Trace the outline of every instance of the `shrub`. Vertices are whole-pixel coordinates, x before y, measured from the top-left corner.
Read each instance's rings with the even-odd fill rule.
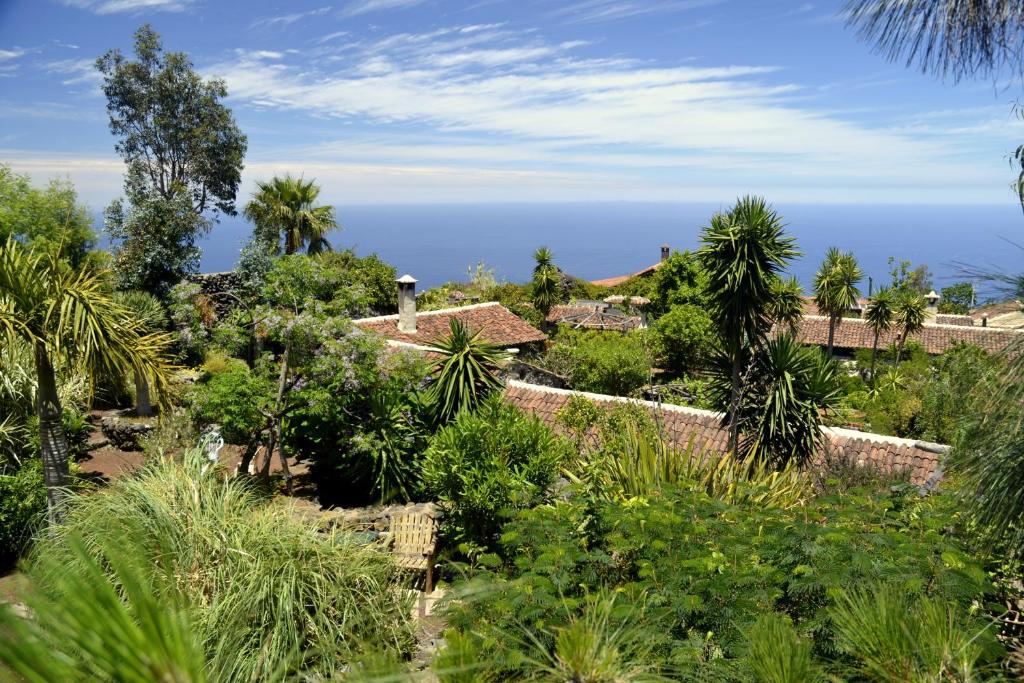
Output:
[[[395,584],[397,575],[387,550],[344,533],[323,533],[314,523],[300,521],[286,503],[269,503],[244,479],[225,479],[217,469],[205,469],[203,453],[194,449],[179,463],[165,460],[152,462],[135,476],[124,478],[96,494],[76,498],[68,510],[65,523],[41,536],[29,567],[30,576],[41,591],[60,588],[62,575],[86,571],[75,549],[75,538],[102,563],[110,581],[117,574],[107,561],[111,547],[143,568],[146,584],[151,594],[179,600],[202,645],[207,676],[214,681],[263,680],[301,671],[313,678],[328,678],[359,656],[362,645],[372,643],[378,650],[406,654],[413,644],[409,601]]]
[[[0,571],[5,570],[13,565],[28,545],[36,527],[45,520],[47,501],[41,461],[37,458],[32,458],[17,468],[10,468],[5,472],[0,473]]]
[[[644,331],[636,331],[624,334],[590,331],[580,332],[561,330],[556,345],[548,353],[547,364],[558,373],[569,378],[570,385],[576,390],[623,396],[630,395],[650,382],[653,344]]]
[[[565,454],[565,445],[539,420],[503,403],[499,397],[493,397],[483,404],[477,413],[462,412],[450,424],[435,435],[423,457],[421,469],[426,494],[446,507],[447,533],[455,540],[490,548],[495,542],[501,525],[515,509],[527,508],[546,500],[550,486],[558,475],[558,468]]]
[[[653,326],[659,346],[659,355],[664,358],[668,369],[677,375],[704,367],[714,351],[716,343],[716,332],[713,321],[705,310],[692,304],[685,304],[672,307],[669,312],[657,320]]]
[[[272,388],[270,382],[249,369],[244,363],[237,361],[217,370],[208,380],[196,385],[190,397],[190,403],[193,420],[200,425],[218,424],[224,440],[229,443],[247,445],[257,437],[265,425],[266,419],[260,411],[270,403]]]
[[[354,317],[362,315],[393,313],[397,310],[396,270],[375,255],[359,258],[351,250],[310,255],[291,254],[277,259],[265,277],[263,295],[271,305],[294,310],[313,300],[323,303],[329,313]]]

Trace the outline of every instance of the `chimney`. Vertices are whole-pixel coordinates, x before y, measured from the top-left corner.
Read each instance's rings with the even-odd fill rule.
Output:
[[[668,244],[663,244],[660,249],[660,261],[664,262],[669,258],[670,252],[670,248]]]
[[[415,284],[417,281],[411,275],[407,274],[401,277],[397,280],[398,288],[398,305],[399,309],[398,330],[404,333],[415,334],[417,330],[416,319],[416,305]]]
[[[983,327],[987,327],[988,325],[988,314],[983,314],[981,320],[981,326]]]

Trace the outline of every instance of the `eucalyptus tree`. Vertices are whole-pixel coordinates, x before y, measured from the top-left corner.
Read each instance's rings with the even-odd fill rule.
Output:
[[[906,341],[910,335],[922,329],[926,316],[926,302],[920,294],[907,291],[897,294],[894,305],[894,320],[900,331],[896,361],[898,366]]]
[[[161,400],[166,401],[170,370],[163,355],[170,343],[170,336],[162,332],[146,332],[142,323],[105,292],[104,274],[88,269],[74,269],[52,253],[42,254],[27,250],[15,240],[9,239],[0,248],[0,334],[12,340],[19,337],[33,346],[37,384],[36,402],[42,460],[51,520],[56,520],[69,476],[68,445],[61,422],[62,410],[54,364],[57,359],[81,366],[93,380],[132,371],[157,390]]]
[[[331,250],[331,246],[326,237],[327,233],[338,228],[333,206],[316,204],[321,190],[314,180],[306,181],[287,174],[283,177],[276,176],[269,181],[257,182],[257,190],[245,208],[245,216],[254,222],[258,238],[269,245],[275,252],[279,251],[282,238],[284,242],[284,254],[293,254],[306,245],[309,255]]]
[[[827,350],[829,358],[833,356],[834,339],[835,331],[846,312],[856,305],[860,292],[856,285],[862,279],[863,274],[852,252],[842,252],[833,246],[827,252],[824,260],[814,277],[815,301],[820,312],[829,318],[829,329]]]
[[[699,261],[708,278],[708,297],[716,316],[723,349],[730,368],[730,400],[726,417],[730,426],[730,449],[737,454],[739,445],[739,427],[738,414],[741,400],[742,368],[751,348],[770,332],[772,325],[771,315],[776,293],[776,281],[790,259],[798,255],[794,239],[785,235],[782,218],[760,197],[748,196],[740,199],[728,212],[715,214],[701,236],[702,247],[697,252]]]
[[[490,395],[501,390],[503,383],[499,375],[503,364],[507,359],[507,354],[499,348],[481,339],[482,330],[471,332],[459,319],[451,318],[449,336],[428,345],[441,357],[436,366],[434,382],[430,385],[427,395],[433,407],[437,422],[443,425],[451,421],[459,412],[475,410]]]
[[[887,288],[880,288],[869,300],[864,316],[866,323],[873,332],[873,340],[870,373],[872,387],[874,387],[878,345],[880,336],[891,329],[895,320],[894,298],[891,291]]]
[[[559,272],[554,263],[554,258],[552,253],[547,247],[543,246],[537,249],[534,254],[535,265],[530,290],[531,301],[545,319],[550,310],[559,300]]]

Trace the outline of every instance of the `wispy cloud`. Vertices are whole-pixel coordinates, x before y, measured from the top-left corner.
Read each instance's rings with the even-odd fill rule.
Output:
[[[14,48],[12,49],[0,49],[0,62],[15,59],[25,54],[25,50],[18,48]]]
[[[355,0],[345,8],[343,12],[346,16],[355,16],[379,11],[388,10],[400,9],[420,4],[426,0]]]
[[[722,0],[580,0],[564,4],[550,14],[571,23],[589,23],[624,20],[647,15],[679,12],[719,4]]]
[[[288,26],[306,18],[324,15],[328,13],[332,10],[332,6],[326,6],[309,11],[269,17],[256,20],[250,24],[250,28],[263,28]]]
[[[100,15],[105,15],[119,13],[140,13],[146,10],[175,12],[184,11],[194,0],[63,0],[66,5],[87,10]]]
[[[53,61],[42,66],[46,72],[63,76],[62,84],[67,85],[97,84],[102,81],[102,75],[96,70],[94,59],[82,58],[84,59],[69,59]]]

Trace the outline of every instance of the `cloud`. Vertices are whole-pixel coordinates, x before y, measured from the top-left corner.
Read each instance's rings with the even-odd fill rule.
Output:
[[[592,23],[625,20],[647,15],[673,13],[719,4],[722,0],[579,0],[561,6],[550,14],[571,23]]]
[[[309,17],[324,15],[331,11],[331,6],[325,6],[320,8],[304,12],[294,13],[285,15],[262,18],[255,21],[250,24],[250,28],[262,28],[287,26]]]
[[[425,0],[354,0],[342,13],[347,16],[355,16],[380,11],[406,8],[420,4]]]
[[[18,48],[11,49],[0,49],[0,62],[8,60],[15,59],[25,54],[25,50]]]
[[[64,77],[61,82],[65,85],[98,84],[102,81],[102,75],[95,69],[95,60],[87,58],[81,59],[69,59],[53,61],[43,65],[44,70],[48,73],[57,74]]]
[[[193,0],[63,0],[66,5],[90,11],[96,14],[105,15],[119,13],[140,13],[148,10],[157,11],[179,12],[184,10],[191,4]]]

